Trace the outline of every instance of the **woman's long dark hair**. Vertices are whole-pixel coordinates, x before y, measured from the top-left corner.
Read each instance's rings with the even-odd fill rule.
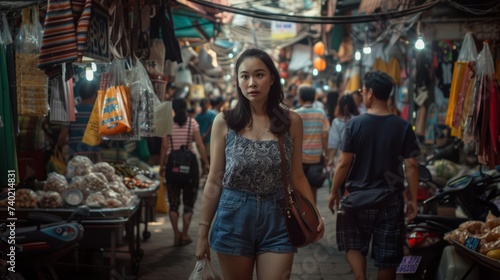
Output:
[[[345,94],[339,98],[338,107],[339,105],[339,118],[341,118],[345,120],[348,120],[351,116],[352,115],[360,115],[353,97],[351,94]]]
[[[177,98],[178,99],[174,99],[172,103],[172,107],[175,113],[174,120],[175,123],[182,127],[186,122],[187,120],[187,103],[185,99]]]
[[[251,126],[253,121],[252,118],[250,104],[249,100],[244,96],[239,86],[238,75],[239,68],[245,59],[254,57],[260,59],[266,66],[269,70],[271,75],[274,77],[274,81],[270,88],[267,103],[267,114],[271,122],[271,132],[277,135],[280,135],[288,131],[290,127],[290,119],[288,111],[282,107],[284,96],[283,88],[280,83],[280,75],[271,57],[265,51],[255,48],[248,49],[241,53],[236,62],[235,68],[236,86],[238,101],[235,107],[232,109],[224,111],[224,117],[229,128],[237,132],[242,131],[246,126]]]
[[[335,109],[337,105],[339,98],[339,92],[337,91],[329,91],[327,94],[326,108],[328,119],[329,117],[329,122],[331,123],[335,117]]]

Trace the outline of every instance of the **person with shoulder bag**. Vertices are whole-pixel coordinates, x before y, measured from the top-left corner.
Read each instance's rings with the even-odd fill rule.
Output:
[[[336,233],[339,251],[346,250],[346,257],[356,279],[366,279],[366,257],[371,242],[375,265],[378,269],[377,279],[396,279],[396,270],[403,257],[403,249],[405,214],[404,181],[408,183],[409,202],[406,206],[406,217],[409,221],[417,215],[418,164],[417,159],[420,153],[419,146],[411,124],[392,114],[387,105],[387,101],[393,88],[393,80],[385,73],[378,71],[372,71],[365,74],[362,92],[363,102],[368,108],[367,113],[351,118],[346,127],[340,157],[338,161],[327,206],[333,211],[334,207],[338,208]],[[339,190],[344,181],[348,195],[343,197]]]
[[[187,102],[183,99],[175,99],[172,104],[173,109],[175,113],[174,122],[172,133],[162,138],[161,158],[160,160],[161,172],[166,180],[167,193],[169,204],[169,216],[174,233],[174,246],[186,245],[192,242],[188,232],[193,213],[194,204],[196,200],[199,187],[199,182],[200,176],[199,171],[198,162],[194,153],[192,142],[194,141],[204,164],[203,172],[208,173],[209,169],[209,164],[208,159],[196,120],[187,116]],[[182,193],[183,211],[182,219],[183,223],[182,232],[178,228],[179,210],[181,202],[181,195]]]
[[[287,206],[285,199],[289,197],[287,189],[288,185],[293,186],[294,194],[298,194],[298,204],[306,200],[312,204],[306,211],[316,217],[316,225],[311,228],[312,234],[304,237],[309,240],[299,245],[309,244],[322,238],[324,231],[324,223],[315,204],[311,190],[302,168],[302,138],[303,134],[302,121],[298,114],[285,108],[283,104],[284,93],[280,81],[280,75],[271,57],[263,50],[253,48],[242,51],[235,64],[236,87],[238,98],[235,107],[217,114],[212,127],[210,169],[204,189],[200,216],[196,254],[197,259],[210,259],[210,248],[216,252],[224,279],[252,279],[255,270],[258,279],[290,279],[294,255],[297,250],[291,237],[302,231],[301,223],[296,232],[289,231],[287,220],[296,215]]]

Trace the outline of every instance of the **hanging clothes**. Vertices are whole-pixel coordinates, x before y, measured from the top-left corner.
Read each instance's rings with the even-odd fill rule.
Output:
[[[159,38],[163,39],[165,47],[165,59],[168,60],[179,63],[182,63],[183,61],[180,48],[179,43],[175,35],[173,20],[172,14],[170,8],[166,9],[164,1],[161,1],[161,4],[156,13],[155,17],[152,18],[150,24],[150,39]],[[170,19],[165,16],[166,11]]]
[[[395,84],[398,85],[402,85],[401,73],[401,69],[400,64],[397,58],[393,56],[392,56],[388,62],[385,61],[381,58],[380,57],[376,59],[373,65],[373,70],[379,70],[388,74],[393,79]]]
[[[475,79],[475,61],[469,61],[464,72],[464,77],[460,83],[460,89],[456,94],[456,100],[453,111],[451,119],[451,129],[457,131],[456,138],[462,139],[463,136],[464,124],[462,121],[462,116],[466,114],[464,114],[464,109],[467,108],[471,94]]]
[[[487,164],[491,170],[500,163],[499,143],[500,139],[500,125],[499,121],[500,117],[500,99],[497,81],[495,78],[495,71],[493,58],[488,45],[487,40],[483,44],[483,49],[478,56],[477,69],[479,84],[478,91],[476,95],[477,106],[474,109],[473,123],[477,128],[479,140],[478,147],[478,158],[479,162]]]
[[[472,33],[468,32],[465,36],[458,58],[454,65],[447,112],[446,117],[445,124],[451,127],[451,136],[461,138],[463,137],[463,126],[461,130],[459,121],[464,109],[464,103],[466,96],[470,94],[473,84],[473,80],[471,83],[471,78],[474,73],[473,64],[469,65],[469,62],[477,60],[478,53]]]
[[[15,132],[13,125],[13,116],[10,107],[11,106],[9,90],[7,65],[7,61],[4,44],[0,43],[0,115],[4,125],[0,129],[0,153],[2,156],[2,160],[0,160],[0,186],[9,186],[8,174],[13,173],[18,174],[17,169],[16,149]]]

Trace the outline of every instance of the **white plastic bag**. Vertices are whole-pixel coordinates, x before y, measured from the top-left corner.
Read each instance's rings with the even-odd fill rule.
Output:
[[[190,276],[187,280],[222,280],[222,278],[218,275],[213,266],[209,260],[205,258],[206,259],[199,260],[196,262],[195,267]]]

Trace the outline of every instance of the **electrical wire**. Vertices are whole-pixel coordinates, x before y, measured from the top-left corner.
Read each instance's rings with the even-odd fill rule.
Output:
[[[426,4],[400,11],[393,11],[381,13],[376,13],[369,15],[343,16],[335,16],[331,17],[321,16],[317,17],[293,15],[277,14],[264,12],[262,11],[256,12],[224,5],[213,3],[201,0],[187,0],[199,5],[222,11],[243,15],[251,17],[275,21],[279,21],[314,24],[344,24],[363,23],[382,20],[387,20],[393,18],[398,18],[424,11],[432,8],[442,3],[450,1],[448,0],[434,0]]]
[[[493,3],[498,3],[493,7],[491,8],[486,10],[482,9],[478,9],[472,8],[462,4],[457,3],[453,1],[449,1],[449,5],[458,9],[474,15],[485,15],[493,12],[500,13],[500,10],[497,8],[500,8],[500,2],[496,1],[490,2]],[[480,3],[482,4],[478,4],[475,6],[490,4],[488,3]]]

